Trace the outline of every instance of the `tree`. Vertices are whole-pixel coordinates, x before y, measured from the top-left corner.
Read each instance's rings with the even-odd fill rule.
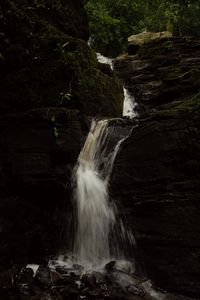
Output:
[[[85,6],[88,12],[90,20],[91,36],[94,42],[93,45],[95,49],[107,55],[115,55],[124,50],[127,43],[127,36],[138,33],[145,29],[153,32],[158,31],[170,30],[175,35],[189,35],[200,36],[200,7],[199,0],[156,0],[152,1],[146,0],[88,0]]]

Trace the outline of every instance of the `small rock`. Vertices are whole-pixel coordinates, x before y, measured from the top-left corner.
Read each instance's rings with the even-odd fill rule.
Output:
[[[108,263],[107,263],[104,268],[106,268],[104,269],[108,272],[114,271],[113,270],[114,265],[115,267],[116,261],[112,261]]]
[[[50,271],[50,276],[52,284],[58,284],[58,283],[63,281],[63,279],[62,274],[61,276],[58,272],[54,271]]]
[[[0,275],[0,288],[7,289],[9,289],[13,287],[14,279],[13,274],[11,269],[9,269],[9,270],[1,272]]]
[[[36,274],[35,278],[39,280],[43,285],[50,285],[51,281],[50,273],[50,269],[48,267],[44,266],[40,266],[37,271]]]
[[[90,296],[95,298],[95,299],[99,297],[100,295],[101,297],[101,290],[100,289],[97,289],[89,291],[89,294]]]
[[[17,281],[17,284],[24,284],[31,285],[33,282],[33,277],[34,273],[32,269],[30,268],[23,268],[20,273]]]
[[[79,272],[80,275],[83,271],[84,267],[78,264],[73,264],[73,268]]]
[[[74,299],[78,300],[79,298],[79,293],[78,289],[74,287],[70,287],[69,290],[69,299],[72,300],[70,299]]]
[[[87,287],[91,288],[94,288],[96,285],[96,277],[92,274],[86,274],[82,277],[82,281]]]
[[[128,286],[127,289],[129,293],[136,295],[140,295],[141,294],[141,290],[137,287],[132,285],[130,286]]]

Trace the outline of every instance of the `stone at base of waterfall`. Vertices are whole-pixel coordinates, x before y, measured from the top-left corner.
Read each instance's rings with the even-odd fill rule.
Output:
[[[73,300],[78,300],[82,299],[89,300],[140,300],[144,299],[149,300],[185,300],[190,298],[184,297],[174,296],[170,294],[158,292],[152,288],[151,282],[143,278],[115,269],[115,265],[114,260],[106,264],[108,271],[105,267],[101,272],[86,272],[78,265],[74,265],[76,269],[82,270],[82,274],[76,275],[76,270],[70,272],[66,267],[64,275],[64,267],[60,268],[61,273],[43,265],[38,267],[36,274],[30,267],[24,268],[14,267],[4,272],[0,272],[0,300],[64,300],[68,299]]]
[[[105,265],[105,270],[108,272],[113,271],[114,266],[116,265],[116,261],[112,261],[108,263]]]

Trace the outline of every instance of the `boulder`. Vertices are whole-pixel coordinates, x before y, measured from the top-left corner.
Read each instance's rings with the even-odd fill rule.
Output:
[[[171,38],[172,37],[172,33],[168,31],[158,32],[154,32],[144,31],[138,34],[129,36],[128,39],[128,43],[133,45],[137,45],[140,46],[144,44],[159,40]]]

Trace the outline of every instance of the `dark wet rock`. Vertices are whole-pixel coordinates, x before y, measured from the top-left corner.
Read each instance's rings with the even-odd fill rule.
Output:
[[[126,87],[140,105],[140,114],[137,125],[133,130],[130,136],[123,144],[117,157],[111,181],[112,196],[120,205],[120,209],[125,215],[135,235],[137,247],[136,260],[140,264],[139,273],[145,274],[163,289],[187,295],[197,296],[200,294],[199,285],[200,272],[199,257],[200,242],[199,202],[200,190],[199,165],[200,149],[199,139],[200,129],[200,99],[199,95],[200,41],[193,38],[173,38],[166,40],[151,42],[139,47],[136,55],[125,55],[117,59],[114,64],[115,71],[125,82]]]
[[[102,63],[98,63],[98,67],[101,71],[101,72],[110,76],[114,76],[113,71],[111,69],[110,65]]]
[[[81,274],[84,268],[84,267],[78,264],[73,264],[73,268],[77,271],[80,273],[78,274]]]
[[[199,73],[200,61],[200,44],[199,40],[184,38],[168,38],[168,39],[151,42],[140,47],[136,55],[129,55],[122,56],[115,60],[114,65],[115,72],[123,79],[125,79],[126,86],[130,93],[134,95],[135,99],[145,110],[152,109],[169,102],[189,96],[198,91],[200,87]]]
[[[75,287],[70,287],[68,291],[69,296],[73,299],[79,299],[79,292],[77,288]]]
[[[138,287],[131,285],[127,287],[127,291],[131,294],[137,295],[141,295],[142,294],[140,289]]]
[[[11,289],[13,287],[14,283],[15,277],[13,273],[12,269],[11,269],[4,271],[0,272],[0,289]]]
[[[28,284],[26,285],[31,285],[33,282],[33,276],[34,274],[32,269],[30,268],[23,268],[18,276],[17,280],[17,284],[19,285]]]
[[[90,288],[94,288],[96,285],[97,280],[94,274],[86,274],[82,276],[82,281],[85,285],[86,286]]]
[[[50,271],[50,275],[51,281],[53,285],[63,284],[64,280],[62,279],[64,279],[62,275],[57,272],[53,271]]]
[[[198,199],[200,194],[199,161],[200,146],[199,141],[200,119],[199,94],[178,102],[168,105],[162,110],[153,112],[146,118],[140,119],[138,125],[132,132],[129,138],[124,142],[116,160],[111,183],[113,198],[120,203],[121,211],[125,214],[129,224],[134,232],[137,245],[137,252],[136,259],[143,267],[142,271],[158,285],[167,290],[188,295],[199,295],[199,257],[200,225],[199,218],[200,208]]]
[[[81,148],[85,135],[85,126],[77,111],[63,108],[44,108],[29,111],[18,114],[8,114],[0,118],[1,129],[0,146],[0,168],[1,186],[0,223],[1,229],[0,254],[0,262],[3,264],[9,264],[9,259],[19,263],[45,263],[45,256],[57,253],[58,248],[62,245],[66,245],[66,236],[70,233],[65,230],[67,223],[70,230],[70,221],[72,217],[72,209],[70,197],[72,192],[71,183],[71,174]]]
[[[112,261],[108,263],[105,265],[105,270],[108,272],[113,271],[114,266],[116,265],[116,261]]]
[[[121,276],[122,281],[115,277],[104,271],[102,273],[94,272],[85,274],[84,276],[80,275],[79,276],[69,275],[72,281],[61,280],[59,273],[55,275],[55,271],[51,270],[46,266],[40,265],[35,277],[34,280],[30,280],[29,276],[30,270],[27,268],[23,268],[17,281],[13,280],[12,285],[6,286],[2,289],[0,287],[0,295],[2,300],[69,300],[78,300],[82,299],[91,300],[126,300],[140,300],[144,299],[149,300],[163,299],[168,300],[191,300],[186,298],[173,295],[154,290],[150,281],[147,281],[140,277],[131,276],[127,277],[127,281]],[[134,280],[136,284],[132,285],[128,284],[130,280]]]
[[[0,88],[0,195],[1,199],[0,208],[0,264],[9,267],[11,263],[25,264],[30,263],[46,263],[46,257],[56,254],[59,249],[66,247],[71,248],[71,234],[74,230],[72,223],[73,216],[71,198],[73,184],[71,180],[73,168],[90,125],[91,116],[121,116],[123,96],[121,82],[114,76],[103,73],[98,67],[97,57],[87,44],[89,29],[86,14],[81,0],[60,1],[18,1],[2,0],[0,4],[0,79],[1,83]]]
[[[36,273],[35,278],[40,281],[41,284],[45,286],[47,286],[51,284],[51,273],[49,268],[45,266],[39,266],[39,267]]]

